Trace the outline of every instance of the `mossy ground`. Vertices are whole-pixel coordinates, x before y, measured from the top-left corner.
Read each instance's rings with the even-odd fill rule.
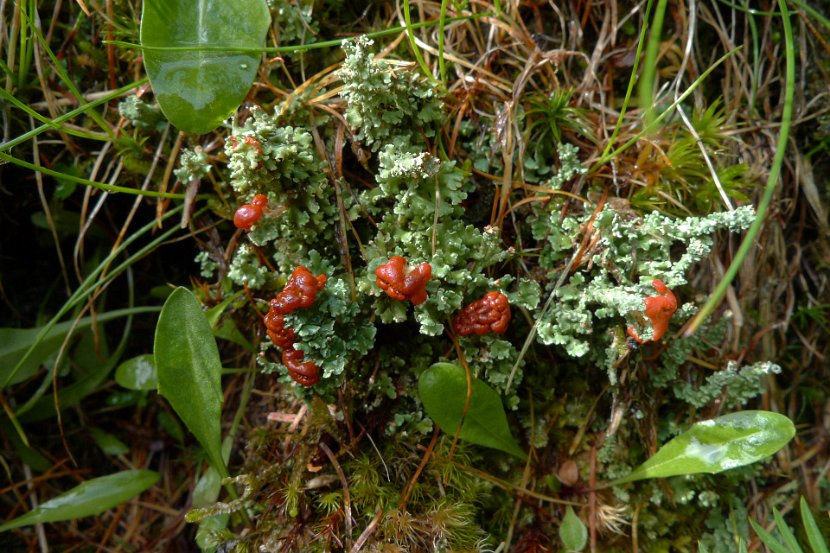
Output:
[[[198,515],[232,515],[197,526],[184,520],[205,464],[202,454],[156,392],[128,392],[114,383],[106,361],[150,352],[154,319],[137,316],[123,344],[121,322],[95,325],[67,343],[54,380],[60,390],[99,370],[105,377],[61,414],[22,421],[33,447],[22,447],[8,419],[1,421],[3,466],[9,482],[0,498],[9,519],[86,478],[129,468],[153,468],[164,478],[138,500],[93,518],[0,534],[0,550],[197,551],[197,544],[225,551],[562,551],[557,531],[569,503],[587,526],[594,551],[737,551],[739,540],[760,551],[747,519],[768,520],[771,505],[787,511],[801,494],[818,510],[827,511],[827,357],[830,353],[828,202],[828,23],[797,2],[790,4],[798,64],[793,126],[780,179],[755,247],[714,316],[690,338],[683,328],[722,278],[753,215],[748,206],[758,204],[781,128],[785,46],[778,7],[709,2],[668,3],[660,36],[645,34],[656,57],[638,74],[654,78],[620,117],[645,16],[645,4],[606,2],[446,2],[449,17],[477,16],[448,24],[440,61],[436,25],[415,30],[423,65],[417,62],[405,33],[265,60],[254,86],[228,127],[198,138],[180,133],[160,117],[149,88],[99,109],[100,121],[84,115],[11,149],[11,155],[67,175],[129,187],[179,191],[197,182],[200,208],[176,241],[155,250],[89,302],[92,312],[161,303],[171,284],[191,284],[208,307],[236,294],[219,332],[224,367],[240,369],[225,376],[225,428],[236,428],[230,466],[243,499],[205,507]],[[35,327],[55,313],[86,271],[137,228],[174,208],[175,202],[112,194],[8,164],[2,166],[1,298],[5,305],[3,327]],[[784,412],[798,424],[798,437],[768,462],[723,473],[605,488],[600,484],[625,474],[692,422],[744,408]],[[38,3],[39,27],[76,87],[90,98],[143,77],[139,51],[102,43],[107,37],[137,42],[140,1],[100,3]],[[531,459],[526,463],[500,452],[458,441],[433,425],[417,397],[417,376],[438,359],[464,364],[503,396],[514,434]],[[77,105],[40,45],[32,48],[26,23],[35,2],[3,3],[0,49],[5,91],[50,119]],[[321,366],[323,381],[313,389],[296,389],[263,331],[261,309],[299,262],[330,277],[317,305],[289,316],[306,354]],[[380,1],[362,5],[276,1],[270,47],[357,36],[404,23],[398,5]],[[490,289],[504,290],[514,307],[511,328],[505,336],[457,337],[448,331],[452,314]],[[418,308],[392,300],[376,288],[373,270],[394,254],[433,265],[428,301]],[[638,347],[625,334],[632,324],[647,338],[650,326],[639,312],[657,277],[673,288],[682,305],[665,339]],[[268,194],[270,212],[250,235],[234,231],[232,211],[258,193]],[[56,359],[58,343],[37,373],[3,390],[3,405],[14,409],[33,396]],[[732,53],[660,124],[642,135],[652,105],[662,112],[725,53]],[[4,141],[20,136],[37,124],[23,110],[2,104]],[[415,20],[438,21],[442,3],[410,2]],[[106,453],[93,428],[117,436],[127,449]],[[243,506],[250,512],[250,528],[235,515]]]

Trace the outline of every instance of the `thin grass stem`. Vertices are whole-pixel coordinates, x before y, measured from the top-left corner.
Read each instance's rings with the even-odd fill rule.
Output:
[[[782,120],[775,154],[762,198],[757,208],[756,216],[724,276],[702,308],[691,321],[685,331],[686,336],[692,335],[721,302],[750,250],[755,247],[755,240],[761,229],[779,177],[785,154],[792,120],[795,76],[795,53],[792,26],[790,20],[786,0],[777,0],[782,14],[782,22],[784,30],[786,62],[786,74]]]

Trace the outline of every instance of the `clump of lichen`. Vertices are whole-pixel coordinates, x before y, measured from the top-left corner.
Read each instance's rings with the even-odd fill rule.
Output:
[[[755,217],[752,207],[742,207],[730,212],[715,213],[708,216],[673,219],[654,212],[642,217],[607,207],[595,216],[587,208],[582,215],[567,216],[560,224],[556,211],[536,216],[531,222],[534,238],[544,242],[539,264],[556,275],[555,268],[573,254],[582,233],[588,224],[592,224],[594,247],[584,258],[585,263],[572,274],[565,285],[555,291],[556,300],[539,320],[538,335],[540,343],[561,346],[571,357],[581,357],[591,352],[594,359],[610,370],[616,360],[615,356],[607,354],[620,322],[639,326],[633,315],[644,310],[644,298],[654,294],[652,279],[659,279],[672,289],[686,283],[686,274],[692,265],[710,253],[714,241],[713,234],[720,230],[738,231],[747,228]],[[646,340],[651,337],[651,329],[646,326],[637,333]],[[678,255],[677,247],[681,243],[686,251]],[[682,323],[683,307],[677,322]]]
[[[518,434],[540,459],[574,458],[583,481],[588,463],[584,435],[601,436],[597,472],[609,480],[627,473],[648,455],[647,447],[669,439],[683,427],[676,419],[661,420],[646,442],[642,428],[665,401],[679,400],[698,409],[721,398],[723,407],[738,407],[760,393],[762,377],[776,369],[773,365],[725,366],[712,374],[696,371],[687,359],[726,333],[727,318],[704,325],[695,337],[673,336],[642,346],[649,357],[638,354],[625,332],[631,326],[646,341],[654,335],[643,315],[645,298],[655,294],[652,280],[660,279],[676,292],[680,305],[671,324],[675,331],[698,309],[684,289],[689,271],[712,251],[717,232],[745,230],[755,217],[751,206],[700,217],[677,218],[633,211],[624,200],[613,198],[597,206],[590,193],[582,205],[561,199],[511,208],[513,229],[492,227],[479,201],[500,196],[475,173],[491,166],[487,152],[472,153],[464,160],[448,159],[437,131],[447,122],[437,87],[409,67],[375,58],[368,39],[344,43],[346,59],[337,74],[342,80],[346,132],[317,117],[296,117],[293,106],[277,107],[272,116],[257,107],[242,125],[234,125],[226,142],[230,186],[239,205],[262,193],[269,199],[261,219],[249,233],[242,233],[227,274],[228,281],[270,300],[297,264],[328,277],[313,306],[286,315],[285,324],[296,333],[295,347],[320,368],[320,382],[311,388],[292,388],[315,411],[308,432],[282,469],[249,469],[243,502],[273,501],[280,513],[264,522],[245,542],[271,548],[290,527],[309,552],[332,547],[324,536],[344,535],[345,494],[328,466],[317,487],[303,489],[304,467],[327,464],[315,451],[318,440],[350,445],[340,462],[348,484],[353,521],[376,527],[372,543],[407,548],[471,549],[488,538],[482,516],[492,517],[496,533],[512,524],[533,525],[536,513],[478,499],[493,486],[463,471],[476,461],[507,478],[520,467],[511,459],[477,457],[475,448],[452,449],[450,428],[415,483],[410,482],[424,454],[416,446],[436,427],[423,408],[417,389],[419,374],[436,361],[458,362],[500,394]],[[558,191],[586,172],[578,146],[559,140],[536,148],[521,170],[530,181]],[[451,320],[460,309],[490,291],[504,292],[512,304],[511,326],[504,335],[454,336]],[[376,282],[375,270],[394,256],[403,256],[410,267],[429,262],[432,270],[425,301],[417,305],[391,298]],[[683,510],[726,508],[710,495],[718,487],[705,479],[695,488],[679,480],[669,484]],[[265,338],[260,343],[259,367],[289,385],[278,350]],[[345,139],[352,141],[354,179],[330,160],[326,151]],[[642,530],[659,543],[675,524],[670,519],[643,514]],[[662,510],[666,489],[649,483],[639,491],[638,500]],[[459,127],[467,148],[487,130],[466,119]],[[609,513],[633,498],[630,491],[615,487],[609,494]],[[563,490],[551,467],[537,466],[551,494]],[[356,434],[396,440],[360,449]],[[327,532],[309,533],[307,520],[326,525]],[[613,428],[597,411],[614,409]],[[356,155],[364,146],[373,152],[368,159]],[[533,125],[533,118],[521,116],[518,124]],[[201,259],[206,274],[215,269]],[[533,330],[537,340],[524,342]]]
[[[243,126],[233,128],[225,147],[229,159],[230,183],[235,192],[240,195],[240,203],[247,203],[257,194],[265,194],[270,201],[266,213],[248,236],[251,242],[258,246],[270,246],[275,263],[284,273],[290,273],[296,265],[309,262],[312,250],[334,263],[340,258],[333,222],[337,220],[339,214],[333,192],[325,173],[325,161],[321,160],[314,148],[311,132],[305,128],[280,125],[277,117],[256,108]]]
[[[271,0],[272,8],[274,12],[274,18],[279,24],[277,35],[281,45],[297,43],[302,43],[319,32],[319,24],[312,16],[314,4],[302,2],[292,2],[288,0]]]
[[[120,116],[125,118],[138,129],[147,130],[159,130],[163,128],[166,123],[164,116],[158,106],[150,104],[144,101],[137,95],[130,95],[118,104],[118,111]]]
[[[325,397],[330,396],[343,381],[346,375],[346,367],[352,367],[352,373],[356,373],[355,364],[373,348],[376,331],[375,326],[364,316],[360,304],[354,301],[349,284],[341,277],[334,277],[327,280],[324,290],[319,293],[314,305],[310,308],[299,310],[286,316],[286,325],[295,331],[297,339],[294,347],[304,352],[306,358],[315,362],[322,372],[322,383],[315,387],[315,393]],[[268,370],[276,369],[275,365],[269,365]]]
[[[428,138],[435,135],[436,124],[444,120],[443,107],[436,89],[413,72],[406,69],[397,70],[388,62],[377,59],[371,51],[373,41],[363,36],[351,42],[344,41],[343,46],[346,56],[339,74],[344,84],[342,95],[348,104],[345,114],[346,121],[357,130],[357,138],[376,151],[386,144],[394,144],[396,148],[402,149],[411,144],[421,143],[419,133]]]
[[[188,183],[193,180],[198,180],[206,177],[211,169],[211,165],[206,154],[202,148],[198,146],[192,149],[183,149],[180,158],[180,167],[173,172],[180,182]]]

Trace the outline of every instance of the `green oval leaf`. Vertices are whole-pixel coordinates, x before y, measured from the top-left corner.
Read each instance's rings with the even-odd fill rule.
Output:
[[[37,508],[1,526],[0,532],[24,526],[42,523],[56,522],[97,515],[138,495],[153,485],[159,478],[158,472],[146,470],[129,470],[89,480],[70,490],[42,504]]]
[[[573,508],[568,505],[566,513],[559,528],[559,535],[567,552],[570,553],[578,553],[584,550],[587,544],[588,534],[586,526],[574,512]]]
[[[651,478],[702,473],[712,474],[753,463],[772,455],[789,442],[795,434],[795,427],[787,417],[776,413],[764,411],[743,411],[696,423],[692,428],[668,442],[652,457],[627,476],[613,482],[617,484]]]
[[[212,466],[223,476],[228,475],[220,452],[221,433],[220,428],[221,406],[223,398],[221,387],[221,363],[217,346],[209,324],[195,296],[187,288],[179,287],[167,299],[160,314],[155,333],[154,356],[158,379],[158,390],[168,401],[189,430],[197,439],[204,449]]]
[[[183,131],[201,134],[213,130],[238,107],[248,93],[259,66],[261,53],[244,51],[262,48],[271,19],[266,0],[145,0],[141,22],[140,37],[142,45],[148,48],[143,51],[145,68],[161,110],[173,125]]]
[[[127,389],[141,391],[155,390],[158,386],[158,381],[156,368],[153,354],[145,354],[126,360],[117,367],[115,374],[115,380],[121,386]]]
[[[460,434],[460,438],[475,444],[497,449],[522,458],[526,458],[525,454],[517,444],[510,431],[501,399],[497,392],[480,380],[473,378],[469,407]],[[424,372],[419,379],[419,393],[428,415],[447,433],[454,434],[461,423],[467,396],[467,383],[464,369],[456,365],[448,363],[436,363]]]
[[[96,443],[103,452],[108,455],[122,455],[130,452],[130,450],[128,446],[114,435],[97,428],[92,427],[90,431]]]

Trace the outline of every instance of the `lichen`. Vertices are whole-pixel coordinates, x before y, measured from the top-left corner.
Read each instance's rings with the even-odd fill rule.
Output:
[[[211,166],[207,155],[201,147],[197,146],[192,149],[187,148],[183,149],[180,155],[180,167],[173,171],[178,180],[184,183],[205,178],[211,170]]]
[[[730,361],[725,369],[716,372],[707,377],[704,384],[698,387],[690,383],[676,384],[674,388],[674,393],[677,398],[683,400],[697,408],[705,406],[717,397],[722,396],[722,404],[725,409],[731,409],[738,408],[760,395],[763,390],[764,378],[769,375],[781,373],[781,367],[771,362],[760,362],[741,367],[737,363]]]
[[[243,126],[233,128],[225,147],[229,160],[230,184],[246,203],[256,194],[265,194],[269,199],[269,205],[265,214],[248,237],[257,246],[273,246],[273,258],[280,270],[289,274],[296,265],[309,261],[312,250],[335,264],[340,258],[333,222],[338,216],[334,192],[325,175],[324,162],[318,159],[309,129],[280,125],[277,118],[256,108]],[[348,196],[344,201],[347,207],[351,205]]]
[[[349,484],[353,520],[375,528],[375,542],[415,548],[428,533],[431,545],[468,547],[487,536],[477,523],[483,512],[502,522],[494,532],[539,522],[533,510],[523,507],[514,515],[511,502],[477,497],[492,486],[459,470],[473,462],[489,463],[491,470],[517,473],[510,461],[475,456],[478,449],[459,441],[449,464],[450,432],[439,440],[418,482],[407,486],[424,456],[417,447],[436,429],[418,395],[418,376],[436,361],[459,362],[500,394],[515,434],[543,454],[560,460],[564,450],[583,468],[590,466],[585,437],[609,432],[598,454],[597,471],[608,481],[625,475],[686,426],[683,417],[649,418],[668,401],[680,400],[698,408],[721,396],[727,408],[756,396],[771,364],[708,373],[688,360],[697,352],[723,339],[729,316],[707,322],[693,337],[675,335],[698,308],[685,287],[691,267],[711,253],[718,232],[744,230],[755,217],[751,206],[703,217],[673,218],[658,213],[638,214],[622,199],[612,198],[599,210],[592,190],[581,206],[557,194],[543,204],[520,202],[518,190],[511,192],[511,225],[492,226],[491,209],[501,191],[472,169],[499,165],[481,125],[461,122],[461,147],[489,145],[456,160],[447,159],[442,136],[435,133],[444,119],[438,89],[408,66],[376,59],[366,38],[345,44],[346,58],[339,73],[348,131],[337,137],[335,128],[302,108],[302,98],[274,109],[275,116],[255,107],[247,121],[233,126],[226,144],[230,189],[238,205],[258,194],[267,195],[268,204],[254,229],[237,233],[240,244],[232,258],[227,279],[238,287],[246,285],[261,299],[270,299],[297,264],[328,277],[313,306],[285,315],[285,325],[296,332],[296,348],[320,368],[321,381],[310,388],[294,385],[280,362],[280,352],[265,337],[260,343],[259,368],[274,374],[321,417],[335,404],[338,416],[367,426],[346,436],[340,421],[320,422],[314,433],[297,440],[303,449],[284,468],[274,469],[269,498],[290,516],[341,521],[344,497],[337,487],[302,489],[303,472],[323,431],[353,449],[339,459]],[[678,515],[666,506],[690,511],[700,504],[719,512],[724,507],[706,493],[718,487],[709,480],[675,480],[665,485],[649,482],[637,488],[612,487],[615,498],[644,505],[640,521],[643,535],[667,552]],[[536,157],[514,166],[521,177],[546,188],[561,188],[585,171],[576,146],[558,140],[531,152]],[[507,295],[513,316],[505,333],[458,337],[448,325],[461,308],[494,290]],[[393,299],[379,284],[375,271],[397,255],[411,268],[427,262],[432,269],[423,303]],[[645,342],[654,337],[643,300],[655,294],[653,279],[663,280],[681,301],[667,334],[637,351],[625,332],[630,326]],[[327,156],[339,138],[351,141],[352,158],[344,146],[343,172]],[[276,544],[289,522],[267,521],[273,526],[258,543]],[[621,418],[611,433],[604,413],[610,403]],[[379,439],[372,449],[357,447],[358,433]],[[523,342],[535,325],[537,342],[522,350]],[[403,489],[411,491],[411,504],[400,508]],[[310,551],[326,547],[310,537]],[[566,276],[562,274],[572,257],[578,260]],[[520,107],[517,125],[527,123]]]
[[[633,315],[643,311],[645,298],[653,294],[651,279],[660,279],[671,288],[686,284],[686,273],[692,265],[709,253],[714,242],[713,233],[722,229],[736,231],[747,228],[754,218],[752,207],[742,207],[730,212],[715,213],[708,216],[673,219],[654,212],[641,218],[606,207],[596,218],[594,226],[598,234],[596,251],[591,255],[591,265],[573,274],[565,285],[557,290],[555,304],[539,319],[538,338],[542,344],[560,346],[571,357],[583,357],[591,351],[609,371],[616,359],[607,355],[613,336],[613,324],[636,325],[638,335],[644,340],[651,339],[651,329],[646,325],[643,329]],[[572,251],[580,229],[588,223],[593,214],[587,211],[580,218],[568,217],[562,224],[554,223],[553,216],[536,218],[532,223],[534,236],[547,239],[540,262],[552,269]],[[685,244],[685,251],[678,257],[675,253],[678,243]],[[682,322],[682,310],[675,324]]]
[[[214,278],[218,267],[217,263],[215,262],[207,251],[202,251],[197,254],[194,261],[200,265],[200,274],[203,278],[210,279]]]
[[[323,372],[323,379],[334,388],[342,383],[346,365],[363,357],[373,347],[376,328],[361,312],[360,305],[352,300],[349,284],[343,278],[334,277],[328,279],[323,290],[311,308],[300,310],[286,316],[286,325],[294,330],[298,340],[294,347],[304,352],[306,357],[316,362]],[[324,394],[325,386],[317,391]]]
[[[579,149],[575,146],[568,143],[561,143],[557,145],[557,151],[560,163],[560,166],[553,176],[545,182],[544,186],[553,189],[561,189],[566,182],[578,175],[584,174],[588,171],[582,164],[577,156]]]
[[[137,95],[130,95],[118,104],[118,111],[120,116],[125,118],[137,128],[145,130],[160,130],[167,124],[164,116],[158,106],[145,102]]]
[[[247,286],[252,289],[258,289],[264,286],[270,275],[269,270],[260,264],[259,259],[253,247],[247,244],[243,244],[237,250],[231,262],[228,274],[228,278],[237,285],[241,287]]]
[[[284,45],[307,41],[319,32],[319,23],[312,18],[313,4],[304,2],[293,2],[286,0],[272,0],[272,9],[280,30],[276,33],[279,38],[280,44]]]
[[[359,37],[352,42],[344,41],[342,47],[346,54],[342,67],[338,73],[345,85],[341,95],[349,103],[345,113],[346,121],[357,130],[357,138],[376,151],[386,144],[393,144],[399,149],[404,149],[407,145],[422,144],[421,133],[428,138],[434,136],[436,127],[444,118],[443,110],[437,90],[413,71],[403,68],[396,70],[388,62],[376,59],[374,54],[370,51],[373,41],[365,37]]]

